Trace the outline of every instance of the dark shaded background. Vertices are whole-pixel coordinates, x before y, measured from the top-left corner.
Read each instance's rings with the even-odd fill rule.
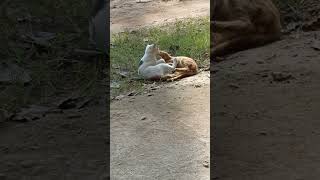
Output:
[[[6,0],[0,2],[0,61],[1,65],[0,80],[0,179],[16,180],[29,179],[108,179],[108,173],[109,131],[108,74],[108,56],[88,49],[88,20],[91,1],[65,0],[61,1],[35,0],[26,1],[18,0]]]

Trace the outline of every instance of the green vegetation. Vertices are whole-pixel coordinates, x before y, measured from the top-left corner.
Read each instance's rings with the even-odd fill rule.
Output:
[[[112,35],[110,52],[111,62],[111,81],[115,82],[120,86],[116,88],[112,88],[111,95],[117,95],[124,92],[140,89],[142,87],[143,81],[133,80],[137,75],[138,64],[144,53],[145,45],[154,43],[159,45],[160,49],[168,52],[175,56],[179,56],[179,55],[192,57],[198,64],[200,68],[209,65],[210,34],[210,28],[209,17],[204,18],[181,20],[156,27],[140,29],[132,32],[127,31],[122,33]],[[126,76],[122,75],[126,72]]]

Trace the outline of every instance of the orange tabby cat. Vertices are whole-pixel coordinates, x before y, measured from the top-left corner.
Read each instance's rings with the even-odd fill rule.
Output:
[[[170,74],[171,78],[167,79],[167,81],[172,81],[186,77],[194,75],[198,73],[198,66],[196,62],[191,58],[183,56],[172,57],[170,54],[164,51],[159,51],[159,55],[160,55],[162,59],[164,59],[166,63],[171,63],[173,62],[173,58],[176,58],[177,62],[177,65],[173,74]]]

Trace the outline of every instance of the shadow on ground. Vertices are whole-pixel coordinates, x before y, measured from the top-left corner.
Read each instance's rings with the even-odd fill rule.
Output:
[[[320,96],[319,49],[319,31],[286,36],[282,40],[266,46],[237,53],[228,57],[226,61],[213,65],[214,72],[212,81],[211,92],[213,101],[211,111],[214,127],[213,132],[214,138],[213,147],[215,168],[212,175],[220,180],[231,179],[257,179],[261,180],[278,179],[318,179],[320,172],[316,169],[320,166],[319,157],[320,147],[318,141],[320,133],[319,115]]]

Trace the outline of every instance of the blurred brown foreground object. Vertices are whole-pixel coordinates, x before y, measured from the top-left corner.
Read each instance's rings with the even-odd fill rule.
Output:
[[[280,15],[278,10],[272,2],[271,0],[258,0],[254,1],[246,0],[214,0],[211,10],[213,21],[211,21],[211,42],[211,57],[221,56],[235,52],[267,44],[280,39],[281,30]]]

